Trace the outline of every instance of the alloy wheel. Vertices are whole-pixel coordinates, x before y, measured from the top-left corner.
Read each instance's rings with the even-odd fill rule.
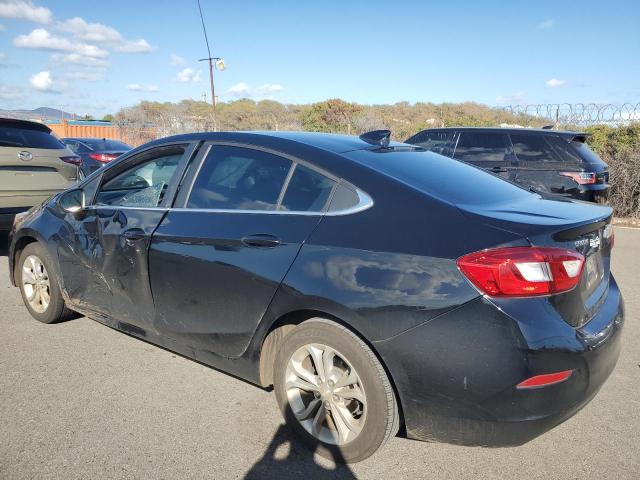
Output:
[[[315,343],[302,346],[294,352],[287,365],[285,381],[285,385],[288,401],[293,413],[305,430],[318,440],[335,445],[343,445],[352,441],[361,433],[366,419],[367,409],[367,400],[361,380],[354,368],[342,354],[328,346]]]
[[[38,313],[42,313],[46,311],[50,303],[50,295],[51,295],[49,274],[40,258],[34,255],[29,255],[24,261],[22,269],[22,288],[26,299],[32,309]]]

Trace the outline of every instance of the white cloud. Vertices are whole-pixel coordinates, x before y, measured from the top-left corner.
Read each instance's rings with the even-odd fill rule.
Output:
[[[170,57],[170,61],[172,66],[180,66],[186,64],[186,60],[182,57],[176,54],[172,53]]]
[[[131,91],[150,92],[157,92],[160,90],[158,86],[154,85],[127,84],[126,89]]]
[[[284,88],[279,84],[273,84],[267,83],[258,88],[258,90],[262,92],[273,93],[281,92]]]
[[[80,70],[68,72],[65,77],[69,80],[74,80],[89,81],[94,82],[103,79],[105,75],[105,71],[93,69],[94,70]]]
[[[555,24],[555,20],[553,19],[547,19],[539,23],[538,27],[541,29],[548,29],[552,28]]]
[[[62,54],[60,53],[56,53],[51,56],[51,63],[55,66],[65,66],[65,64],[70,64],[81,65],[89,67],[105,68],[108,63],[107,59],[101,58],[88,57],[75,53]]]
[[[4,59],[5,57],[6,59],[6,54],[2,52],[0,52],[0,60]]]
[[[248,96],[250,93],[250,89],[247,84],[241,82],[234,85],[230,88],[228,89],[227,93],[237,97]]]
[[[73,34],[75,38],[86,42],[97,43],[112,48],[116,51],[122,53],[148,53],[153,49],[145,39],[139,39],[130,41],[125,39],[115,28],[99,23],[90,23],[79,17],[75,17],[59,23],[58,27],[62,30]]]
[[[46,24],[51,22],[53,18],[51,11],[48,8],[35,6],[30,0],[2,0],[0,3],[0,17],[21,20],[25,20],[37,23]]]
[[[496,97],[497,103],[502,105],[509,104],[522,104],[526,103],[526,93],[522,91],[513,94],[501,96]]]
[[[1,33],[5,30],[5,26],[2,24],[0,24],[0,33]]]
[[[176,79],[178,82],[187,83],[201,83],[201,71],[195,71],[191,68],[186,68],[178,72]]]
[[[253,88],[243,82],[240,82],[229,88],[226,93],[231,96],[237,98],[243,98],[262,99],[271,98],[275,94],[284,90],[283,86],[279,84],[267,83],[257,88]]]
[[[67,38],[53,35],[43,28],[39,28],[34,30],[27,35],[21,35],[15,38],[13,42],[15,46],[22,48],[41,49],[76,53],[83,56],[95,58],[103,58],[109,56],[107,51],[94,45],[80,42],[74,42]]]
[[[546,86],[550,88],[556,88],[564,86],[566,83],[566,81],[555,78],[552,78],[547,81],[546,82]]]
[[[50,92],[55,91],[53,87],[53,80],[49,71],[42,71],[37,73],[30,77],[30,85],[37,90],[45,92]]]

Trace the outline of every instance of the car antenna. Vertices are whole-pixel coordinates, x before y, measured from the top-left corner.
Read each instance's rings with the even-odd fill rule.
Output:
[[[368,132],[364,133],[359,136],[360,139],[367,143],[385,148],[389,147],[391,132],[390,130],[375,130]]]
[[[544,130],[551,130],[556,126],[554,125],[546,125],[541,128]]]

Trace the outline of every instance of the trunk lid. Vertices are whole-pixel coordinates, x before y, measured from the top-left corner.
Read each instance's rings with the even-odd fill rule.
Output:
[[[580,327],[588,322],[597,312],[606,296],[610,272],[610,262],[613,239],[611,220],[613,209],[582,202],[545,199],[537,195],[532,195],[527,198],[505,204],[472,206],[458,205],[467,216],[486,225],[523,236],[534,246],[544,246],[561,248],[577,251],[586,257],[579,285],[574,290],[549,297],[550,302],[566,322],[575,327]]]

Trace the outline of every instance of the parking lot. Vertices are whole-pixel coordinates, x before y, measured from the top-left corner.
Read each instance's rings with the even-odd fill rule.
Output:
[[[507,449],[466,448],[394,438],[380,453],[357,465],[338,466],[291,444],[271,393],[174,354],[117,332],[85,318],[56,325],[45,325],[32,320],[23,306],[18,290],[9,285],[5,255],[0,260],[0,478],[226,478],[471,478],[639,478],[640,463],[640,230],[617,228],[612,269],[626,298],[627,320],[622,353],[617,368],[598,396],[579,415],[525,446]]]

